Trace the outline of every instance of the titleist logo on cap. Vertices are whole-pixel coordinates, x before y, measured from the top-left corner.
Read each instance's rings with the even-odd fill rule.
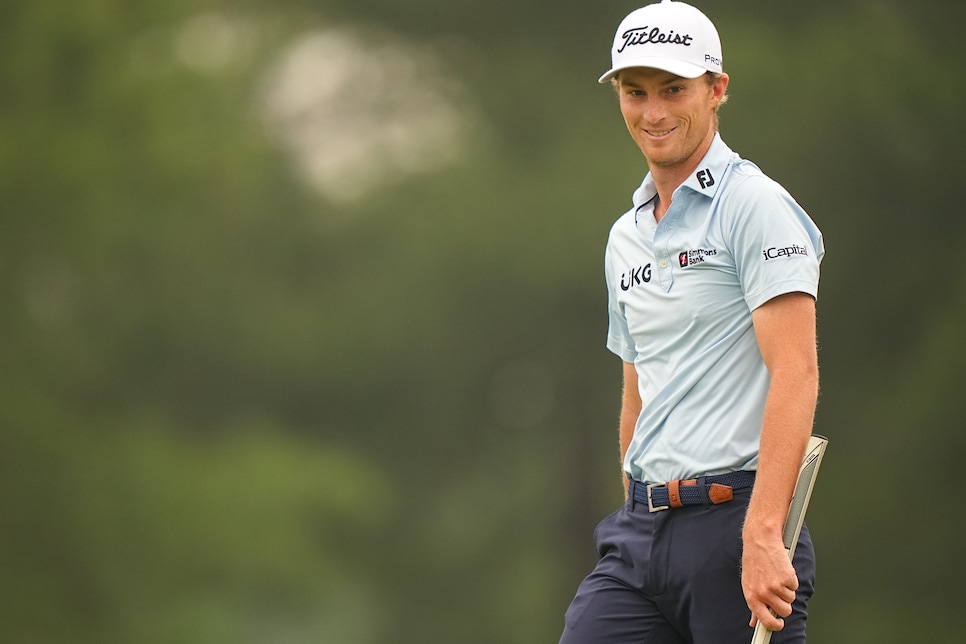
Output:
[[[612,82],[621,70],[636,67],[648,67],[662,70],[684,78],[696,78],[708,72],[723,73],[720,41],[716,29],[709,19],[695,7],[684,3],[665,0],[647,5],[628,14],[619,24],[612,41],[610,69],[597,80],[602,83]]]
[[[640,45],[651,43],[662,44],[677,44],[687,46],[691,45],[693,38],[690,34],[685,35],[677,34],[671,29],[666,33],[662,32],[659,27],[653,27],[646,26],[642,27],[629,29],[620,35],[624,42],[616,51],[620,54],[627,46]]]

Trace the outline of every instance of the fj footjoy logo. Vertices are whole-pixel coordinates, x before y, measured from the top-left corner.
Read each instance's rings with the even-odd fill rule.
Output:
[[[705,189],[715,184],[715,181],[709,169],[705,169],[700,171],[695,175],[702,189]]]
[[[685,268],[689,266],[704,262],[706,257],[715,256],[717,255],[717,249],[694,249],[679,253],[679,264],[681,268]]]
[[[630,269],[621,275],[621,290],[627,291],[636,286],[650,282],[652,274],[651,263],[647,265]]]
[[[693,40],[691,35],[676,34],[672,29],[665,33],[658,27],[653,27],[645,26],[643,27],[629,29],[620,35],[624,42],[617,50],[617,53],[621,53],[629,46],[642,45],[650,43],[661,44],[673,44],[677,45],[690,46]]]
[[[799,255],[808,256],[808,251],[806,247],[801,245],[793,244],[794,245],[783,247],[772,247],[762,251],[765,261],[782,257],[787,257],[795,255]]]

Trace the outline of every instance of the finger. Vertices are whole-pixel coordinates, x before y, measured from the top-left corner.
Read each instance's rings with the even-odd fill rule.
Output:
[[[759,614],[756,621],[760,621],[762,625],[770,631],[779,631],[783,629],[785,621],[770,611],[766,610],[764,615]]]
[[[769,630],[775,632],[781,631],[784,627],[785,623],[783,619],[779,618],[774,618],[768,622],[764,622],[765,627]]]
[[[782,618],[787,617],[791,615],[793,609],[791,604],[783,601],[777,601],[773,607],[772,612],[777,616]]]
[[[773,612],[780,617],[788,617],[793,612],[793,603],[796,597],[796,592],[786,588],[780,591],[770,606]]]
[[[752,613],[749,626],[753,628],[760,622],[762,626],[771,631],[777,631],[782,629],[784,625],[784,621],[773,613],[768,606],[763,603],[756,602],[754,607],[750,606]]]

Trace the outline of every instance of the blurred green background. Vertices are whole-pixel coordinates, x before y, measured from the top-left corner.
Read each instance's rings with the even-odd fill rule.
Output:
[[[0,22],[0,638],[11,643],[125,643],[528,644],[557,641],[566,605],[593,561],[591,531],[621,500],[616,445],[621,363],[603,347],[606,324],[602,255],[607,233],[646,171],[609,90],[594,81],[607,66],[613,29],[637,3],[494,0],[483,4],[419,0],[133,1],[39,2],[12,0]],[[837,643],[961,642],[958,582],[966,572],[958,546],[965,519],[954,492],[965,444],[966,397],[959,391],[966,362],[966,222],[958,197],[964,172],[966,88],[956,47],[966,20],[966,3],[888,0],[706,0],[698,4],[718,25],[732,82],[720,128],[729,145],[785,185],[824,230],[827,248],[819,307],[823,388],[816,429],[832,439],[808,520],[821,559],[809,641]]]

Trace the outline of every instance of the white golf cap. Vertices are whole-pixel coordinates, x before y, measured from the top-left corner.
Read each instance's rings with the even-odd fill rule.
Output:
[[[664,0],[659,3],[648,5],[632,12],[621,22],[616,32],[612,49],[612,68],[599,78],[599,83],[608,83],[620,70],[635,67],[648,67],[660,69],[685,78],[696,78],[707,72],[722,72],[722,54],[719,36],[713,23],[698,9],[686,3]]]

